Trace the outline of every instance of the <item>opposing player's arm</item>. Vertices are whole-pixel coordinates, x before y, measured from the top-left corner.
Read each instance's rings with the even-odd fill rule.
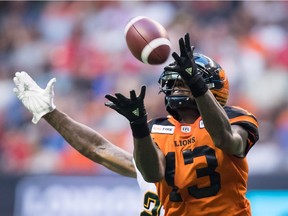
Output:
[[[74,120],[66,114],[56,109],[42,117],[61,134],[70,145],[83,155],[88,158],[95,162],[100,164],[113,171],[122,175],[132,177],[136,177],[136,174],[134,166],[132,162],[132,154],[127,152],[115,145],[111,143],[100,134],[95,131],[87,126],[80,123]]]
[[[13,80],[15,84],[15,88],[13,90],[16,95],[23,104],[33,115],[32,123],[37,124],[42,117],[53,127],[67,140],[69,144],[77,150],[83,155],[97,163],[102,165],[115,172],[125,176],[136,177],[135,169],[132,160],[132,154],[129,153],[116,146],[111,143],[98,133],[90,128],[74,120],[64,113],[56,109],[53,101],[54,93],[53,89],[56,79],[54,78],[49,81],[45,89],[40,88],[38,85],[26,72],[22,71],[23,72],[16,72]]]
[[[246,146],[248,141],[248,132],[242,127],[238,125],[231,125],[228,117],[225,111],[221,105],[217,101],[211,91],[207,91],[204,95],[196,98],[196,102],[203,120],[205,127],[211,136],[215,145],[216,146],[221,149],[227,153],[240,157],[244,157],[245,155]]]

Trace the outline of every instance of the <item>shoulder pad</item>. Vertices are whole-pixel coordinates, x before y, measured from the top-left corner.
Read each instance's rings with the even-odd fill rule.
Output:
[[[259,138],[259,134],[258,127],[259,127],[258,122],[255,116],[251,113],[250,113],[246,110],[236,106],[225,106],[224,109],[228,116],[231,125],[238,125],[244,128],[248,133],[248,143],[246,152],[257,142]]]
[[[250,113],[246,110],[240,107],[234,106],[225,106],[223,107],[225,111],[229,118],[229,119],[232,118],[233,118],[245,115],[250,115],[254,117],[253,114]]]

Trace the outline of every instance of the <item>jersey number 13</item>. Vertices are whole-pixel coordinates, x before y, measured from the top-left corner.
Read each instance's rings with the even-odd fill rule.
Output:
[[[192,150],[190,149],[182,152],[184,160],[184,165],[187,165],[193,163],[195,158],[205,156],[207,163],[207,167],[201,168],[196,169],[196,174],[197,178],[209,176],[210,182],[210,186],[199,189],[197,185],[193,185],[187,188],[189,194],[193,197],[197,199],[213,196],[217,194],[221,187],[220,180],[220,174],[215,171],[218,165],[217,159],[215,154],[215,150],[206,145],[204,146],[197,147]],[[172,187],[172,190],[170,194],[170,201],[175,202],[181,202],[182,200],[181,195],[178,191],[178,187],[174,184],[175,170],[176,167],[175,162],[175,152],[169,152],[166,156],[166,171],[165,178],[168,185]]]

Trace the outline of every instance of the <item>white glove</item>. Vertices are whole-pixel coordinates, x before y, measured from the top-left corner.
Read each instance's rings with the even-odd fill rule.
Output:
[[[16,95],[23,104],[33,115],[32,123],[37,124],[41,117],[50,112],[54,110],[56,107],[53,102],[54,93],[53,88],[57,78],[52,78],[48,83],[45,89],[40,88],[37,84],[26,72],[22,71],[23,72],[16,72],[13,80],[16,86],[13,90]]]

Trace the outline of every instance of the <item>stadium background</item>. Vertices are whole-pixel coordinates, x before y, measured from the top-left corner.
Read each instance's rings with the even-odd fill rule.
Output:
[[[138,89],[142,83],[148,85],[146,101],[149,118],[165,115],[163,104],[163,95],[158,95],[158,78],[164,65],[154,66],[145,65],[134,59],[127,49],[123,32],[126,23],[132,16],[143,15],[156,19],[166,27],[169,33],[173,50],[178,50],[178,39],[188,32],[197,51],[204,53],[218,61],[226,71],[230,81],[230,97],[228,103],[246,108],[257,116],[260,124],[260,140],[250,151],[248,158],[250,164],[249,197],[252,203],[252,209],[255,216],[281,216],[288,215],[288,85],[288,2],[258,1],[253,2],[247,1],[191,1],[187,2],[169,1],[121,1],[117,2],[107,1],[75,2],[37,1],[33,2],[17,1],[14,2],[0,2],[0,198],[0,215],[4,216],[107,215],[138,215],[139,199],[139,191],[135,180],[118,176],[83,157],[71,147],[43,119],[36,126],[31,123],[31,114],[25,109],[12,92],[13,84],[12,79],[16,71],[27,71],[43,88],[52,76],[57,78],[55,89],[55,102],[58,107],[77,120],[94,128],[114,143],[128,151],[132,151],[132,140],[127,120],[104,106],[104,94],[117,91],[127,93],[133,88]]]

